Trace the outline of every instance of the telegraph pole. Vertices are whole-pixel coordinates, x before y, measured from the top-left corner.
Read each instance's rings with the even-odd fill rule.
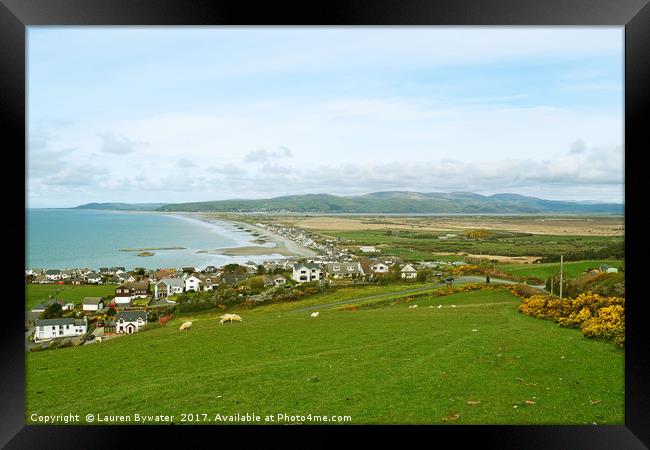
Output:
[[[562,300],[563,286],[563,255],[561,255],[560,270],[560,283],[559,290],[560,300]]]

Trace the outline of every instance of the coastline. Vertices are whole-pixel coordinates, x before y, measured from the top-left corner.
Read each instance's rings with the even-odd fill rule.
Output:
[[[210,213],[193,212],[189,213],[166,213],[173,215],[180,215],[197,219],[208,223],[223,222],[242,226],[246,229],[251,230],[249,243],[261,239],[269,243],[276,244],[273,246],[249,245],[243,246],[206,250],[202,250],[201,253],[216,254],[220,254],[228,256],[265,256],[280,255],[286,257],[312,257],[318,255],[315,251],[301,246],[295,242],[285,237],[269,231],[263,228],[244,222],[229,219],[215,218],[205,215]]]

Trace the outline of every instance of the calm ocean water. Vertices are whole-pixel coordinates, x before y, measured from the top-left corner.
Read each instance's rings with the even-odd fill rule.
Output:
[[[123,266],[128,270],[138,267],[153,269],[159,268],[191,266],[202,268],[208,265],[219,266],[233,262],[260,261],[269,257],[233,256],[201,254],[196,251],[251,245],[250,241],[255,238],[227,222],[210,223],[192,218],[166,214],[64,209],[27,209],[26,214],[27,227],[26,246],[27,267],[55,269],[88,267],[95,270],[101,267]],[[120,248],[185,247],[187,250],[152,250],[156,255],[149,257],[138,257],[136,252],[121,252]]]

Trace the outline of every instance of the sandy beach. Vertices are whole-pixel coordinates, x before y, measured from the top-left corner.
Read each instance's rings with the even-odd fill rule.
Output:
[[[275,244],[271,246],[253,245],[238,247],[214,249],[208,249],[201,252],[233,256],[248,256],[281,255],[287,257],[295,256],[300,257],[311,257],[317,254],[315,251],[301,246],[286,237],[273,233],[267,230],[248,223],[235,221],[227,219],[211,217],[206,213],[192,213],[191,217],[208,222],[213,222],[218,221],[231,223],[242,226],[246,230],[250,230],[251,242],[263,242]]]

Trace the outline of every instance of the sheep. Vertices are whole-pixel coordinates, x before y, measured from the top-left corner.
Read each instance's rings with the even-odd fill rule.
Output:
[[[95,340],[95,342],[100,343],[102,342],[102,337],[97,337]]]
[[[185,331],[191,329],[192,325],[192,322],[190,321],[186,321],[188,322],[184,322],[179,329],[179,331]]]
[[[235,321],[240,321],[241,323],[242,319],[239,315],[235,314],[225,314],[219,317],[221,318],[220,322],[221,324],[228,323]]]
[[[409,306],[409,309],[417,308],[419,306],[416,304],[414,305]]]
[[[442,307],[442,306],[440,303],[438,306],[438,309],[441,309]]]
[[[312,313],[311,313],[310,317],[319,317],[320,312],[319,314],[319,312],[314,312]]]

